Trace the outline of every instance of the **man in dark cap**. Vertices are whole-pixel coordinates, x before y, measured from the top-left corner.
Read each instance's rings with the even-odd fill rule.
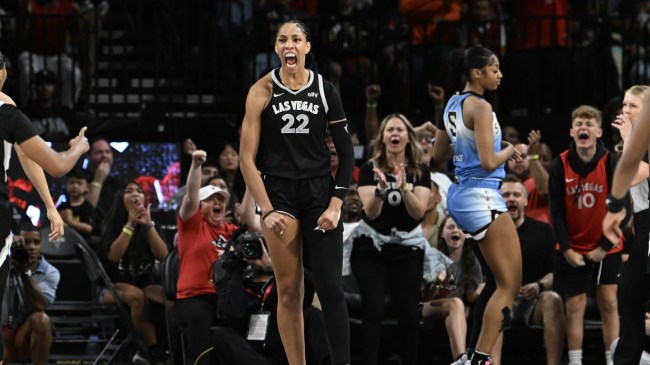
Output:
[[[36,131],[44,140],[54,142],[61,142],[68,141],[71,135],[78,129],[74,114],[69,108],[64,106],[59,103],[58,94],[58,78],[55,72],[48,69],[44,69],[35,73],[33,79],[34,94],[35,98],[31,100],[28,106],[25,110],[25,114],[32,120]]]

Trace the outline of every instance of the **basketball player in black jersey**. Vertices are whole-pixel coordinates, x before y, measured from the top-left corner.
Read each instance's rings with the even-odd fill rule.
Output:
[[[305,355],[302,311],[303,291],[303,274],[302,251],[306,251],[314,277],[317,293],[323,309],[329,346],[333,364],[350,364],[348,310],[344,300],[341,272],[342,268],[342,224],[339,218],[342,202],[350,183],[354,164],[353,150],[340,97],[333,86],[319,75],[305,67],[305,60],[311,48],[309,31],[303,23],[293,20],[280,25],[276,36],[275,50],[281,61],[281,67],[264,76],[251,87],[246,102],[246,112],[242,127],[240,151],[240,165],[246,184],[262,211],[262,229],[268,245],[278,287],[278,327],[290,365],[305,365]],[[340,161],[335,181],[330,173],[330,154],[325,144],[326,129],[331,133]]]
[[[12,218],[7,206],[8,196],[6,173],[8,168],[11,154],[11,146],[15,149],[25,173],[36,189],[47,208],[48,218],[51,222],[51,233],[48,237],[52,240],[60,238],[63,234],[63,223],[53,204],[43,170],[56,177],[62,177],[73,167],[81,155],[88,151],[89,147],[87,140],[84,135],[86,127],[82,128],[79,134],[70,141],[70,149],[63,152],[57,152],[48,147],[46,143],[37,135],[30,120],[16,107],[12,99],[1,91],[7,76],[4,56],[0,52],[0,138],[5,146],[0,149],[0,161],[3,161],[3,175],[0,180],[0,298],[3,297],[9,266],[6,259],[11,244],[12,236],[10,227]],[[3,347],[0,345],[0,365],[3,357]],[[2,337],[0,331],[0,344],[2,344]]]

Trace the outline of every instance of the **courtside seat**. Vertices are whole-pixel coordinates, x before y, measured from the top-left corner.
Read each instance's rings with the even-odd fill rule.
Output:
[[[112,321],[113,327],[104,327],[100,332],[103,337],[103,347],[95,359],[94,364],[111,364],[125,361],[129,362],[133,354],[138,350],[146,354],[148,350],[144,342],[132,323],[128,306],[119,299],[116,288],[106,272],[96,252],[83,240],[75,241],[75,249],[82,265],[83,271],[91,283],[102,285],[111,292],[116,301],[116,305],[100,305],[94,297],[95,285],[93,293],[92,318],[100,318],[104,315],[116,317],[119,323],[115,326],[115,320]]]

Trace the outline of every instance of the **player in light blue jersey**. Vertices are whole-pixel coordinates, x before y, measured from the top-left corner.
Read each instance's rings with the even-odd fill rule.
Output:
[[[485,90],[497,90],[502,77],[497,57],[488,49],[481,47],[473,47],[466,50],[455,50],[450,57],[451,63],[467,80],[464,90],[450,98],[444,112],[444,129],[437,130],[433,153],[434,159],[444,159],[453,156],[455,180],[448,192],[447,205],[449,213],[470,237],[478,241],[480,250],[492,274],[476,305],[474,316],[483,320],[475,328],[481,328],[477,342],[470,339],[468,351],[455,364],[486,365],[492,363],[489,355],[501,331],[509,325],[511,306],[521,283],[521,253],[516,228],[509,214],[501,214],[508,211],[499,191],[501,180],[505,175],[504,164],[509,159],[519,160],[521,156],[509,142],[502,142],[500,127],[491,106],[483,97]]]

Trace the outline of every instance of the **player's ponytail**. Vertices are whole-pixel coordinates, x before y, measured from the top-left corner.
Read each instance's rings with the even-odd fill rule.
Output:
[[[450,52],[448,56],[448,60],[449,64],[453,70],[463,75],[468,81],[470,78],[470,73],[472,69],[481,69],[491,64],[495,55],[491,50],[481,46],[475,46],[477,47],[472,47],[465,50],[461,49],[455,49]]]

